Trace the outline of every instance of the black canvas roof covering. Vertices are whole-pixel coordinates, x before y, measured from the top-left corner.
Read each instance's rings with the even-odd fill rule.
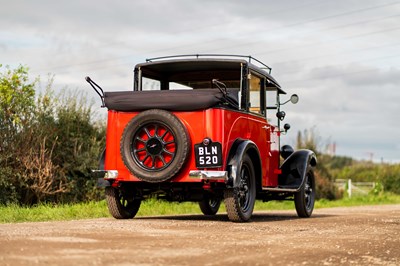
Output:
[[[105,106],[110,110],[123,111],[141,111],[151,109],[160,109],[172,111],[190,111],[210,108],[224,102],[223,95],[218,89],[200,89],[198,90],[176,90],[138,91],[105,92],[104,95]],[[237,102],[237,96],[232,93],[231,98]]]

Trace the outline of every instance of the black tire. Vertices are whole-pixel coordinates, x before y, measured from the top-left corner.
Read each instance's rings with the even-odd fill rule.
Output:
[[[204,215],[215,215],[218,211],[220,207],[221,201],[221,199],[220,198],[208,195],[205,195],[203,200],[199,202],[199,206],[201,210]]]
[[[245,155],[242,160],[239,166],[240,168],[239,172],[240,174],[240,184],[238,188],[233,188],[225,189],[224,194],[224,200],[229,220],[236,222],[245,222],[249,221],[252,215],[254,207],[256,195],[256,190],[255,173],[253,164],[249,156]]]
[[[313,171],[310,165],[308,171],[307,169],[306,179],[300,191],[294,194],[294,199],[296,210],[297,213],[299,217],[306,218],[311,216],[314,208],[315,198],[315,179]]]
[[[163,110],[151,109],[140,113],[129,122],[124,130],[121,140],[121,155],[124,163],[131,173],[141,180],[153,183],[166,181],[173,177],[183,166],[186,160],[190,150],[190,139],[187,131],[185,127],[177,117],[171,113]]]
[[[140,207],[141,203],[141,199],[135,199],[133,195],[125,196],[120,189],[117,189],[113,187],[106,187],[105,190],[106,200],[109,211],[112,216],[117,219],[129,219],[134,217],[137,213]]]

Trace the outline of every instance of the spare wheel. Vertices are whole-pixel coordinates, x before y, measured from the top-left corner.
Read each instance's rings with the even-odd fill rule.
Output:
[[[190,139],[186,128],[178,118],[173,114],[164,110],[152,109],[140,113],[131,120],[125,128],[122,136],[120,145],[121,149],[121,155],[124,163],[131,173],[141,180],[154,183],[165,181],[173,177],[183,166],[189,153],[190,147]]]

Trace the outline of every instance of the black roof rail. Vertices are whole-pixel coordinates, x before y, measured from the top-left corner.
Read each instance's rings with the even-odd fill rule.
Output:
[[[188,57],[194,57],[197,59],[201,57],[228,57],[239,58],[243,58],[247,59],[247,60],[250,64],[252,60],[256,62],[262,66],[261,68],[263,69],[267,69],[269,73],[270,74],[271,74],[272,68],[267,65],[259,60],[249,55],[243,55],[223,54],[184,54],[180,55],[166,56],[150,58],[146,59],[146,62],[151,62],[159,60],[170,59]]]

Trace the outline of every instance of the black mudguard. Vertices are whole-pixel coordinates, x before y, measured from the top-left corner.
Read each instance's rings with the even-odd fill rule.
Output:
[[[106,148],[104,148],[100,156],[99,161],[99,170],[104,170],[105,160],[106,152]]]
[[[98,188],[102,188],[111,186],[111,183],[107,180],[104,179],[104,174],[105,166],[104,168],[105,162],[106,150],[105,147],[101,154],[99,161],[99,169],[100,171],[93,172],[92,175],[96,177],[97,177],[97,186]],[[104,172],[101,172],[102,171]]]
[[[229,154],[227,167],[228,175],[228,179],[225,185],[229,188],[234,188],[239,186],[240,182],[240,172],[241,167],[242,159],[245,154],[249,155],[253,162],[256,174],[258,173],[258,169],[260,169],[261,160],[260,159],[260,155],[257,147],[255,143],[249,140],[238,139],[234,143],[231,148]]]
[[[302,186],[309,166],[315,167],[317,163],[317,159],[315,153],[309,150],[303,149],[295,152],[288,157],[283,163],[281,167],[282,172],[278,177],[278,183],[280,188],[294,189],[299,190]]]

